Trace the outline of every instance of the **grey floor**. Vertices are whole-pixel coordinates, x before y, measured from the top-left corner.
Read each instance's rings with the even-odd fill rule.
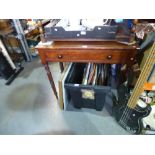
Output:
[[[129,134],[117,124],[112,116],[104,109],[100,112],[93,109],[84,109],[78,110],[74,109],[65,111],[60,110],[57,102],[54,96],[48,80],[44,69],[41,64],[39,59],[35,58],[32,62],[24,64],[24,69],[10,86],[5,86],[5,80],[0,79],[0,134],[7,135],[11,135],[15,134],[19,135],[34,134],[34,135],[41,134],[41,135],[54,134],[59,135],[57,134],[88,135],[97,135],[101,134],[106,135],[122,135]],[[50,67],[53,73],[54,79],[56,83],[60,75],[60,72],[58,63],[51,63]]]

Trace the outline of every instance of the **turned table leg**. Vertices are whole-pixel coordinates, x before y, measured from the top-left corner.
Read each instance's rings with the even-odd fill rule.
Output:
[[[133,74],[134,76],[133,69],[133,63],[129,63],[131,64],[127,64],[127,86],[129,89],[129,91],[132,86],[133,81],[134,77]]]
[[[64,70],[63,62],[59,62],[59,64],[61,72],[61,74]]]
[[[49,67],[48,62],[45,64],[44,65],[45,69],[49,80],[54,93],[57,99],[58,99],[58,97],[55,85],[51,72]]]

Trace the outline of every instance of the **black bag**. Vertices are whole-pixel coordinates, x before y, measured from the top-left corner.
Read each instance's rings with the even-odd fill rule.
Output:
[[[0,50],[0,75],[7,80],[15,71],[13,70],[9,63],[6,59],[5,57],[1,52]]]

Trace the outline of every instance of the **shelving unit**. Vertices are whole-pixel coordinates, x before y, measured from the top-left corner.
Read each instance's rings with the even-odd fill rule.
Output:
[[[7,77],[7,80],[5,84],[8,85],[10,85],[17,76],[17,75],[25,68],[21,66],[17,67],[12,60],[9,54],[8,53],[8,52],[4,44],[3,43],[3,42],[0,38],[0,43],[1,51],[3,55],[7,61],[10,66],[10,68],[12,71],[12,73],[8,79]]]
[[[14,20],[16,23],[13,24],[13,20],[3,20],[1,21],[0,40],[0,46],[2,49],[2,53],[5,58],[10,65],[11,68],[10,69],[12,68],[12,73],[6,80],[6,85],[8,85],[12,83],[13,81],[17,76],[17,75],[25,68],[21,66],[23,60],[27,61],[30,60],[27,56],[28,50],[26,50],[25,45],[27,44],[26,39],[24,45],[23,43],[24,37],[22,34],[22,30],[21,24],[19,20]]]
[[[36,25],[28,28],[29,29],[24,30],[24,35],[28,35],[29,34],[33,31],[39,28],[39,25],[37,23]],[[50,23],[50,19],[45,19],[41,21],[43,26],[44,26],[49,23]]]

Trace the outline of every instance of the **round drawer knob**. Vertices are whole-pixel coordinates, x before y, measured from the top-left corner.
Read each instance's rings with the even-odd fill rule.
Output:
[[[60,59],[64,57],[62,55],[58,55],[59,60]]]
[[[112,57],[113,56],[109,55],[108,54],[107,59],[111,60],[109,59],[112,59]]]

